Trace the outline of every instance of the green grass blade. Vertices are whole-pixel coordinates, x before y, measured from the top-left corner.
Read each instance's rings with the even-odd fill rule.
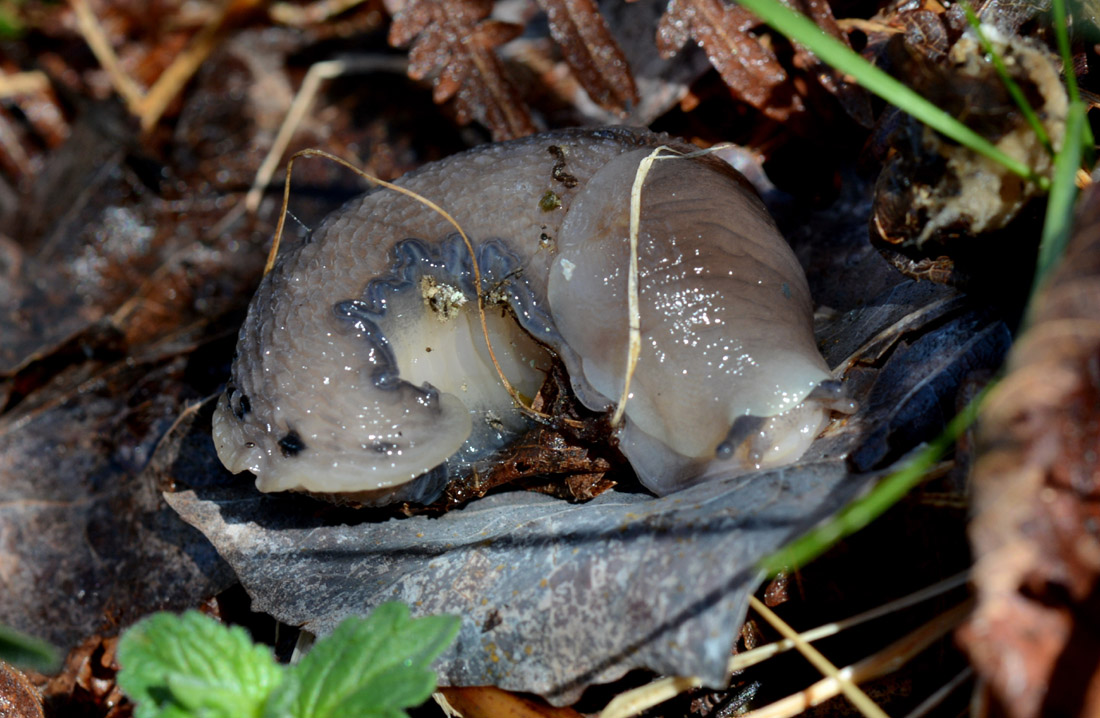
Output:
[[[1067,11],[1064,0],[1052,0],[1052,10],[1055,36],[1063,64],[1063,73],[1069,99],[1071,104],[1081,102],[1079,90],[1075,74],[1073,70],[1073,60],[1068,31]],[[1085,121],[1081,141],[1085,152],[1084,156],[1089,166],[1093,165],[1094,146],[1095,142],[1090,125]],[[1087,25],[1089,21],[1079,17],[1078,21]]]
[[[1057,43],[1063,62],[1063,72],[1069,98],[1071,103],[1078,102],[1080,98],[1073,66],[1072,54],[1068,34],[1068,20],[1065,0],[1052,0],[1052,21]]]
[[[1078,191],[1076,184],[1076,174],[1082,163],[1083,155],[1087,142],[1086,133],[1088,129],[1087,108],[1080,100],[1070,103],[1067,115],[1066,132],[1062,150],[1055,158],[1053,178],[1040,243],[1034,282],[1032,288],[1032,299],[1047,274],[1059,260],[1070,238],[1074,206]]]
[[[986,387],[955,417],[950,421],[942,433],[902,467],[886,477],[867,495],[850,503],[823,525],[811,530],[789,544],[761,560],[758,566],[772,576],[782,570],[804,566],[823,553],[841,539],[863,528],[891,507],[922,481],[927,473],[951,447],[957,439],[976,419],[980,404],[990,387]]]
[[[828,35],[806,17],[789,9],[776,0],[740,0],[739,4],[753,13],[784,35],[808,48],[827,64],[852,78],[862,86],[937,131],[976,152],[1002,165],[1010,171],[1037,184],[1044,190],[1049,187],[1049,180],[1038,175],[1025,163],[1009,156],[985,139],[902,83],[868,62],[839,41]]]
[[[46,673],[51,673],[60,666],[60,656],[57,649],[45,642],[18,632],[4,626],[0,626],[0,659],[17,666],[34,669]]]

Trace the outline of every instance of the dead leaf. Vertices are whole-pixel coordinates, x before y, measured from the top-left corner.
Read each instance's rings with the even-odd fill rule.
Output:
[[[91,362],[69,367],[0,418],[0,561],[4,566],[0,596],[0,621],[66,649],[93,633],[112,630],[158,608],[185,608],[226,587],[233,579],[204,540],[165,507],[154,485],[137,476],[158,442],[188,400],[196,398],[183,380],[188,364],[187,355],[106,365]]]
[[[638,102],[638,93],[630,67],[622,51],[609,31],[606,23],[593,0],[538,0],[548,17],[551,34],[560,47],[565,59],[592,100],[605,109],[624,115],[628,104]]]
[[[409,74],[414,79],[432,79],[434,100],[440,104],[454,97],[458,120],[464,124],[475,119],[490,128],[496,141],[532,134],[536,129],[521,97],[509,78],[494,48],[516,36],[522,28],[487,18],[492,9],[492,0],[411,0],[393,18],[389,36],[390,45],[400,47],[411,43]]]
[[[1000,710],[1014,718],[1054,715],[1096,715],[1100,710],[1100,633],[1094,619],[1100,612],[1100,540],[1095,529],[1100,522],[1100,304],[1100,185],[1095,184],[1081,196],[1072,238],[1059,265],[1035,299],[1030,326],[1010,353],[1007,375],[984,404],[980,420],[980,451],[973,475],[975,514],[969,530],[976,555],[974,578],[979,600],[976,612],[959,635]]]
[[[263,156],[251,133],[282,120],[263,103],[274,98],[248,90],[253,85],[280,86],[267,72],[283,71],[283,39],[267,32],[235,35],[198,76],[176,129],[191,153],[150,170],[134,141],[136,129],[95,103],[77,121],[71,143],[54,154],[44,172],[49,203],[28,202],[14,241],[0,243],[0,482],[0,621],[67,648],[96,632],[109,633],[153,610],[191,607],[233,580],[208,543],[163,504],[149,459],[163,434],[188,405],[215,391],[226,375],[240,313],[259,280],[274,202],[266,204],[266,217],[235,223],[211,237],[208,232],[244,192]],[[304,175],[313,190],[295,200],[295,215],[308,223],[332,210],[358,183],[320,162]],[[327,128],[336,142],[349,142],[348,134]],[[337,113],[343,127],[352,123]]]
[[[747,31],[761,23],[752,14],[736,5],[718,0],[670,0],[658,30],[658,48],[663,58],[673,57],[692,37],[705,51],[711,62],[734,95],[777,121],[784,122],[806,110],[801,99],[787,83],[788,75],[771,51]]]

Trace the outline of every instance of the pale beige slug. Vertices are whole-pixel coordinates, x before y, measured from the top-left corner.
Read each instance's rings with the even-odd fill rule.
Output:
[[[452,472],[521,435],[531,420],[514,405],[490,363],[478,320],[469,251],[450,223],[410,198],[381,188],[352,201],[325,219],[305,243],[284,253],[259,287],[242,329],[230,383],[216,410],[213,435],[221,459],[232,472],[251,471],[263,491],[298,490],[352,495],[368,503],[431,500]],[[712,474],[796,460],[815,437],[827,415],[836,386],[813,340],[811,299],[803,271],[755,192],[740,175],[716,158],[700,157],[656,162],[645,180],[637,254],[641,349],[619,436],[620,448],[646,486],[663,495]],[[486,145],[426,166],[397,182],[444,207],[475,244],[494,348],[506,374],[521,394],[534,395],[555,355],[564,363],[579,400],[594,410],[609,409],[622,390],[626,365],[629,197],[639,162],[657,146],[690,147],[644,130],[613,128],[550,132],[506,143]]]

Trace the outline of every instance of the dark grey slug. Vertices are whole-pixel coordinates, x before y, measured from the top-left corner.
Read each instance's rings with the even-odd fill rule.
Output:
[[[433,500],[451,473],[522,434],[531,421],[513,403],[490,362],[478,319],[471,255],[451,224],[421,203],[388,189],[371,191],[328,216],[303,245],[284,253],[261,283],[242,328],[232,377],[214,415],[214,437],[219,457],[232,472],[251,470],[261,491],[297,490],[348,495],[366,503]],[[803,271],[755,192],[741,176],[717,158],[698,157],[655,161],[642,190],[638,261],[641,349],[619,433],[620,447],[647,488],[664,495],[711,474],[791,462],[802,454],[826,420],[836,386],[813,341],[811,300]],[[694,148],[644,130],[614,129],[557,131],[471,150],[412,172],[397,183],[432,200],[452,214],[474,244],[493,347],[507,378],[526,397],[535,395],[555,354],[564,363],[579,400],[596,411],[612,408],[622,392],[628,352],[629,197],[639,162],[660,144],[688,152]]]

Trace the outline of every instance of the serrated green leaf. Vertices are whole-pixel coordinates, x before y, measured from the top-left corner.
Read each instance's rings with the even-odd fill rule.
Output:
[[[296,718],[400,718],[406,714],[404,709],[420,704],[429,697],[435,686],[435,676],[429,665],[453,640],[460,626],[459,618],[452,616],[434,616],[412,619],[406,606],[398,602],[380,605],[368,618],[350,618],[341,623],[331,635],[317,643],[311,652],[290,670],[287,681],[273,693],[264,715],[270,718],[289,716]]]
[[[228,627],[193,610],[180,616],[166,613],[153,615],[136,624],[123,635],[118,648],[118,658],[121,668],[118,677],[119,686],[136,702],[136,718],[179,718],[190,717],[215,718],[244,718],[261,715],[265,700],[282,680],[284,673],[267,647],[255,644],[241,627]]]

